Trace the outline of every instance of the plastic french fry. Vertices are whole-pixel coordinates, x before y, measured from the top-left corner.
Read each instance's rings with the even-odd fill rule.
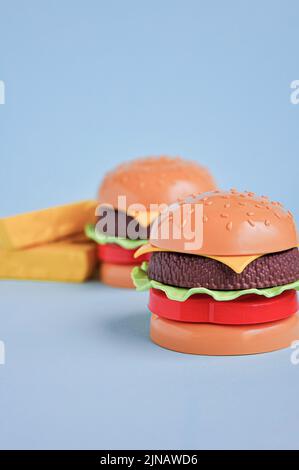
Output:
[[[66,238],[72,235],[82,233],[86,224],[95,222],[95,210],[98,202],[92,200],[88,200],[72,204],[64,205],[22,214],[0,219],[0,248],[9,250],[20,249],[37,245],[49,243]]]
[[[13,279],[69,282],[81,282],[86,280],[93,274],[96,264],[96,248],[94,244],[90,243],[78,243],[62,241],[46,245],[16,251],[0,250],[0,279]]]

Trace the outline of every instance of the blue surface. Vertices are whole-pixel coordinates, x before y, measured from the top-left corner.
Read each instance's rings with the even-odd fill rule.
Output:
[[[166,1],[78,1],[0,0],[0,78],[6,84],[6,105],[0,105],[0,216],[94,196],[102,175],[115,164],[135,156],[164,153],[189,157],[210,167],[221,186],[252,190],[284,202],[298,216],[298,131],[299,107],[290,103],[290,83],[298,78],[298,3],[294,1]],[[290,350],[260,356],[236,358],[216,358],[185,356],[160,349],[149,342],[145,294],[107,289],[96,283],[80,285],[0,282],[0,340],[6,341],[6,365],[0,367],[0,448],[7,448],[177,448],[298,448],[298,400],[299,368],[290,364]]]
[[[290,363],[290,349],[265,355],[226,358],[189,356],[166,351],[151,343],[148,337],[149,316],[146,312],[146,294],[137,294],[133,291],[111,289],[94,282],[82,285],[2,282],[0,286],[1,309],[0,314],[0,335],[6,345],[6,365],[0,367],[0,448],[7,448],[192,448],[298,448],[298,387],[299,367]]]

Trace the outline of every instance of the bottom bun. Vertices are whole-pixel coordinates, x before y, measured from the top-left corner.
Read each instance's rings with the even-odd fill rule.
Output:
[[[262,353],[290,347],[293,340],[299,339],[299,317],[298,313],[286,319],[264,324],[240,326],[229,326],[210,324],[204,324],[186,323],[163,319],[153,314],[151,320],[151,324],[150,333],[152,341],[162,347],[179,352],[192,354],[205,355],[241,355]]]
[[[133,282],[131,278],[131,272],[135,265],[122,265],[103,262],[99,267],[99,280],[105,284],[115,287],[128,288],[134,288]]]

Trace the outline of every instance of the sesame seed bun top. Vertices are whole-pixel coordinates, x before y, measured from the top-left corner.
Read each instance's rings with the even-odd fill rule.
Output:
[[[159,156],[161,157],[150,157],[137,159],[121,164],[105,176],[99,189],[98,196],[100,203],[110,205],[117,209],[118,199],[118,195],[125,195],[127,199],[127,205],[136,204],[143,204],[148,209],[151,204],[169,204],[175,201],[179,197],[185,197],[189,194],[210,191],[217,187],[211,175],[208,170],[195,162],[186,160],[179,157]]]
[[[288,211],[278,202],[272,202],[265,196],[258,197],[252,192],[240,192],[233,189],[229,191],[214,191],[204,194],[192,195],[169,206],[168,210],[160,215],[154,223],[151,232],[151,244],[159,248],[178,252],[216,256],[228,256],[255,255],[283,251],[298,246],[298,242],[295,222],[292,214]],[[202,230],[202,246],[190,249],[186,247],[186,242],[190,241],[184,233],[184,229],[189,223],[192,230]],[[169,223],[169,237],[164,239],[160,234],[168,228]],[[194,219],[199,216],[199,222]],[[181,235],[178,240],[178,230]]]

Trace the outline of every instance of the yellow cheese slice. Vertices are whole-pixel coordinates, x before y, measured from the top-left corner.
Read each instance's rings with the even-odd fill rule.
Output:
[[[232,269],[234,271],[239,274],[243,272],[246,267],[252,262],[263,255],[254,255],[246,256],[248,255],[238,256],[228,256],[224,257],[220,256],[214,256],[202,255],[204,256],[218,261],[226,265]]]
[[[169,251],[171,250],[161,249],[159,248],[154,246],[149,243],[146,244],[141,246],[136,250],[134,254],[134,258],[137,258],[142,255],[145,254],[153,252],[156,252],[161,251],[159,252],[165,251]]]
[[[239,274],[253,261],[263,255],[228,256],[220,256],[200,255],[202,256],[216,260],[228,266],[234,271]],[[147,244],[142,246],[135,252],[134,257],[136,258],[144,254],[152,252],[163,251],[171,251],[169,250],[162,249],[152,246],[151,244]]]
[[[84,231],[84,226],[88,223],[95,223],[95,210],[98,202],[91,200],[60,206],[50,208],[0,219],[0,248],[11,249],[18,249],[55,241]]]
[[[96,249],[94,243],[58,242],[42,246],[15,251],[0,250],[0,278],[5,279],[53,281],[68,282],[81,282],[87,279],[92,275],[96,265]]]
[[[132,211],[128,210],[128,215],[132,217],[136,220],[138,221],[138,223],[144,227],[146,227],[152,223],[154,219],[158,218],[159,212],[157,211]]]

